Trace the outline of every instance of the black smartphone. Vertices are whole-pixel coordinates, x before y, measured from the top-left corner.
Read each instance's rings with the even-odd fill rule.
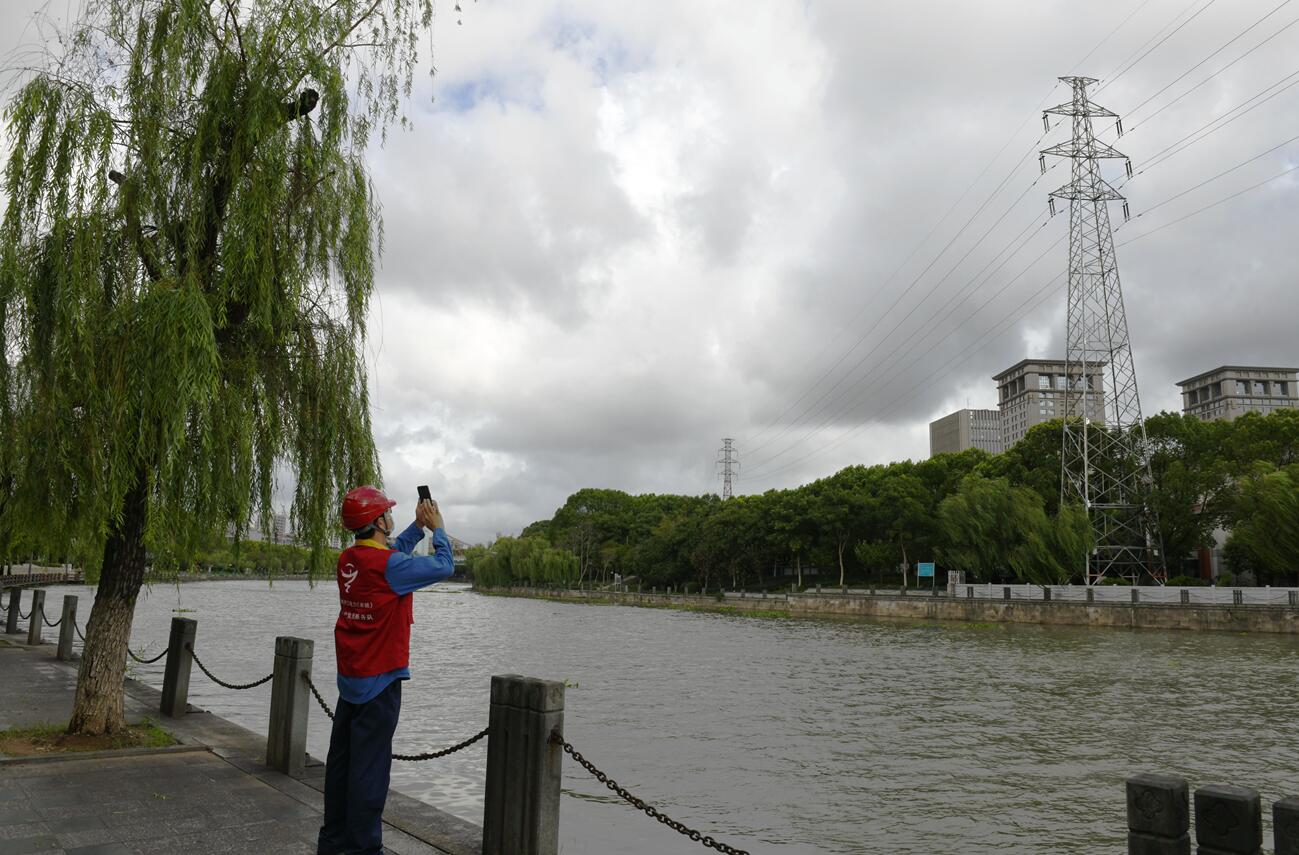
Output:
[[[427,485],[421,485],[417,487],[419,501],[431,501],[431,495]]]

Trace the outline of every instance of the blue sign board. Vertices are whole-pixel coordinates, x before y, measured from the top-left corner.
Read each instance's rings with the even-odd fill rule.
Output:
[[[931,562],[919,562],[917,566],[918,568],[918,577],[923,578],[928,577],[933,578],[935,574],[935,564]]]

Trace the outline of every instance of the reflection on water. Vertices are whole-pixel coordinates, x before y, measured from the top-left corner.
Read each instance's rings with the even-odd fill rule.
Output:
[[[1118,852],[1125,846],[1123,779],[1140,770],[1184,774],[1195,786],[1213,782],[1253,785],[1269,800],[1299,792],[1299,640],[1289,637],[1039,627],[778,620],[484,597],[451,585],[416,594],[411,681],[405,688],[395,750],[411,754],[443,747],[476,733],[486,723],[490,675],[513,672],[569,682],[565,731],[578,750],[638,795],[676,819],[757,853]],[[161,651],[174,608],[198,620],[197,648],[210,669],[225,680],[249,681],[270,672],[276,634],[315,639],[317,685],[332,686],[334,586],[234,581],[153,588],[140,598],[133,634],[133,649]],[[571,762],[566,763],[560,840],[565,855],[686,855],[700,847],[629,808]],[[481,822],[485,742],[445,759],[394,765],[394,787],[475,822]],[[264,733],[271,687],[231,693],[194,672],[190,702]],[[313,708],[307,748],[318,757],[326,755],[329,721]],[[141,679],[160,686],[163,664],[132,667]],[[52,603],[64,592],[82,593],[85,621],[87,588],[51,589]]]

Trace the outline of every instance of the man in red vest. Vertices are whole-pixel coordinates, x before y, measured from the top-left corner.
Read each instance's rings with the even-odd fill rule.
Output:
[[[450,577],[454,569],[451,549],[437,504],[427,499],[417,504],[416,521],[396,535],[390,509],[396,504],[375,487],[365,486],[348,491],[342,506],[342,524],[356,535],[355,543],[341,553],[336,574],[341,606],[335,629],[339,697],[333,724],[325,774],[324,820],[318,840],[318,855],[374,855],[382,852],[382,816],[389,787],[393,736],[400,711],[401,681],[409,679],[410,626],[413,622],[412,592]],[[425,527],[432,531],[432,550],[429,556],[413,556],[413,550],[423,539]]]

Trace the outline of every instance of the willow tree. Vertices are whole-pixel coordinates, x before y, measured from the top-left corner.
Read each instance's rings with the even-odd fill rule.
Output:
[[[100,574],[68,732],[106,733],[123,727],[122,683],[133,609],[149,561],[164,562],[212,531],[268,517],[277,475],[293,474],[292,517],[321,565],[342,490],[378,474],[366,398],[364,323],[381,232],[364,154],[401,115],[434,0],[86,0],[81,17],[61,42],[67,49],[30,75],[7,106],[6,208],[0,231],[0,317],[5,357],[0,377],[5,435],[20,450],[0,460],[14,497],[4,508],[6,529],[75,537]]]

